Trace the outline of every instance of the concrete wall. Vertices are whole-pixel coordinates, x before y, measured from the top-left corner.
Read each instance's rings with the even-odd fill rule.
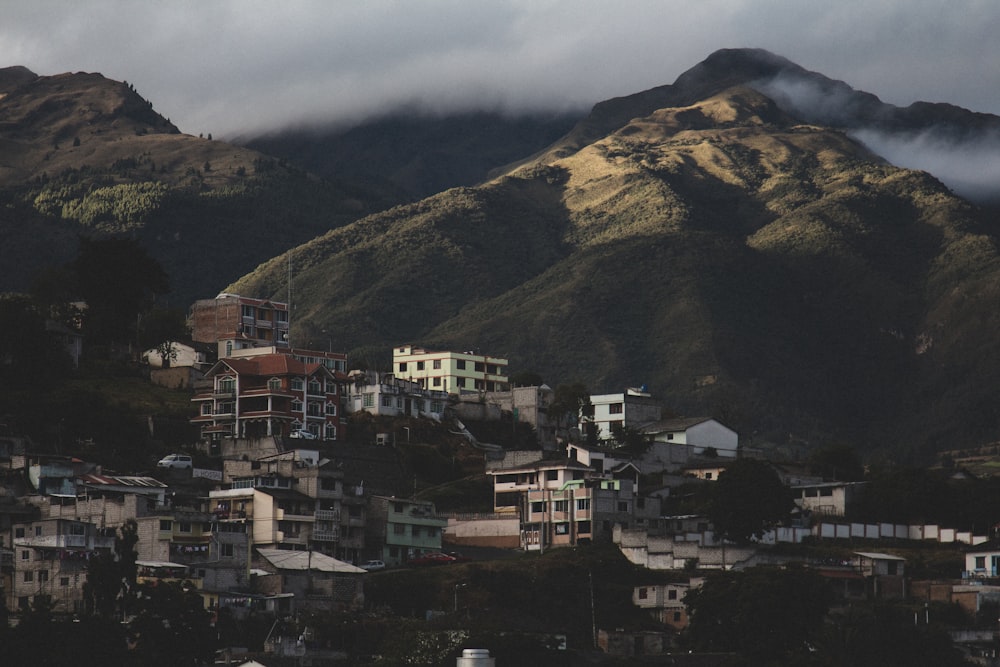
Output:
[[[520,548],[520,526],[519,518],[515,513],[510,516],[499,516],[475,518],[469,518],[449,517],[442,539],[445,543],[457,545],[508,548]]]

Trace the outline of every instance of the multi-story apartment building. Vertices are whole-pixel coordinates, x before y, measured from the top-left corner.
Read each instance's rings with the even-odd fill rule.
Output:
[[[629,429],[638,429],[661,419],[662,407],[659,401],[653,398],[651,394],[642,389],[629,388],[625,392],[590,396],[590,406],[587,406],[587,413],[582,415],[580,425],[581,432],[587,433],[590,429],[594,429],[598,441],[605,441],[613,439],[613,425],[620,425]]]
[[[393,371],[397,377],[414,381],[427,389],[438,390],[450,393],[504,391],[508,390],[508,359],[467,352],[432,351],[408,344],[393,348]]]
[[[352,372],[348,386],[349,393],[347,404],[349,412],[354,413],[363,411],[375,415],[398,417],[410,417],[427,416],[439,420],[443,417],[448,401],[448,393],[442,390],[426,389],[417,381],[401,379],[392,373],[362,372]]]
[[[548,409],[555,397],[554,391],[545,384],[540,386],[514,387],[506,391],[487,393],[485,398],[487,402],[497,404],[503,412],[510,413],[516,421],[530,424],[535,430],[539,445],[544,449],[550,450],[555,448],[556,442],[556,431],[559,425],[549,419]]]
[[[94,524],[86,521],[64,518],[45,518],[14,526],[12,544],[13,556],[9,574],[10,587],[6,587],[6,607],[12,612],[28,608],[39,596],[49,599],[55,612],[81,612],[83,603],[83,585],[86,579],[88,559],[99,553],[114,549],[113,529],[102,531]]]
[[[537,461],[507,468],[499,467],[486,471],[494,480],[494,512],[515,512],[520,516],[521,547],[527,550],[542,550],[553,547],[574,545],[599,538],[609,537],[616,525],[630,527],[636,523],[637,514],[644,516],[639,506],[644,502],[637,495],[637,470],[629,463],[612,472],[600,473],[579,461],[562,459]]]
[[[196,394],[192,400],[198,407],[198,415],[190,421],[200,426],[203,437],[210,438],[229,437],[248,438],[308,433],[311,439],[337,440],[347,423],[340,413],[340,386],[335,375],[323,364],[302,362],[287,354],[264,354],[250,357],[220,359],[206,374],[206,380],[211,383],[211,388]]]
[[[189,319],[191,326],[193,340],[197,342],[218,344],[218,358],[230,356],[236,350],[259,347],[273,346],[287,351],[290,347],[289,332],[290,325],[288,304],[264,299],[256,299],[221,292],[216,298],[196,301],[191,310]]]
[[[373,495],[369,500],[368,517],[368,551],[371,557],[382,560],[389,566],[402,564],[425,553],[441,551],[442,535],[448,520],[437,515],[432,502]]]
[[[327,460],[320,458],[317,450],[295,450],[255,461],[225,461],[223,481],[233,488],[210,492],[210,510],[219,521],[218,529],[220,533],[242,532],[235,526],[246,525],[252,545],[284,549],[308,549],[327,554],[342,560],[357,562],[361,557],[365,542],[365,522],[364,499],[356,486],[343,484],[344,473]]]

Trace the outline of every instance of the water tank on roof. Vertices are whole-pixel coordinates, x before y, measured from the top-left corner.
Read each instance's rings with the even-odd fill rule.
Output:
[[[468,648],[463,650],[462,656],[456,659],[456,667],[495,667],[495,659],[491,657],[488,649],[472,648]]]

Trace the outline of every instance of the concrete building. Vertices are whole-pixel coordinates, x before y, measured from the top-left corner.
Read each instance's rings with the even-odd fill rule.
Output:
[[[632,430],[637,430],[661,419],[663,405],[644,389],[629,388],[625,392],[590,396],[590,404],[581,418],[579,426],[582,434],[593,430],[598,441],[608,441],[613,439],[613,427],[617,425]]]
[[[437,515],[432,502],[382,496],[373,496],[369,499],[368,514],[368,552],[371,558],[383,560],[389,566],[400,565],[425,553],[441,551],[442,546],[442,536],[448,520]]]
[[[200,427],[202,436],[207,439],[232,438],[256,438],[279,435],[296,436],[306,431],[310,439],[337,440],[347,423],[340,413],[341,391],[337,378],[327,366],[317,363],[304,363],[287,354],[264,354],[250,357],[220,359],[205,375],[211,386],[196,394],[192,399],[199,411],[190,421]]]
[[[733,459],[738,457],[739,451],[738,434],[713,418],[698,417],[696,418],[679,418],[660,421],[659,419],[642,426],[641,431],[655,443],[665,443],[686,453],[686,458],[713,456],[725,459]],[[671,455],[672,461],[683,457]]]
[[[51,600],[53,612],[76,613],[83,611],[83,585],[86,579],[87,565],[89,559],[99,553],[114,550],[114,534],[100,530],[97,525],[86,521],[64,518],[45,518],[14,526],[12,543],[13,557],[9,572],[9,586],[5,586],[7,609],[12,612],[26,609],[40,596]]]
[[[253,347],[273,346],[287,351],[290,347],[289,332],[289,311],[287,303],[245,297],[233,294],[221,293],[213,299],[197,300],[191,308],[189,319],[193,341],[216,344],[218,348],[218,358],[230,357],[234,351]]]
[[[372,371],[352,371],[349,375],[346,402],[347,410],[351,413],[366,412],[379,416],[402,417],[418,417],[423,416],[440,421],[448,404],[448,392],[438,389],[426,389],[419,381],[402,379],[393,373],[380,373]]]
[[[396,347],[393,351],[393,371],[397,377],[418,382],[423,388],[443,391],[449,393],[506,391],[508,387],[508,359],[478,354],[471,352],[432,351],[408,344]]]

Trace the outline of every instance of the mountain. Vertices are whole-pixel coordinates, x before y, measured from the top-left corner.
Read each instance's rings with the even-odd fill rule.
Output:
[[[529,155],[552,143],[570,130],[583,114],[537,114],[512,115],[482,111],[437,116],[402,110],[348,127],[334,126],[284,130],[241,142],[248,147],[290,161],[323,178],[367,193],[385,193],[372,206],[383,208],[424,198],[454,186],[471,186],[486,180],[491,171]]]
[[[356,362],[386,367],[389,348],[404,341],[463,350],[474,348],[510,358],[512,370],[536,370],[551,384],[581,380],[598,392],[646,383],[677,414],[713,414],[753,443],[787,447],[843,442],[898,455],[925,458],[946,447],[995,439],[1000,425],[991,390],[1000,374],[1000,347],[992,334],[998,319],[992,306],[1000,286],[995,221],[927,173],[892,166],[849,134],[860,126],[901,133],[934,127],[967,134],[996,127],[1000,119],[945,105],[914,105],[903,110],[764,51],[735,49],[717,52],[667,86],[600,103],[563,138],[479,186],[456,188],[357,220],[274,258],[225,289],[245,294],[280,297],[288,293],[288,266],[293,267],[293,337],[305,343],[328,336]]]

